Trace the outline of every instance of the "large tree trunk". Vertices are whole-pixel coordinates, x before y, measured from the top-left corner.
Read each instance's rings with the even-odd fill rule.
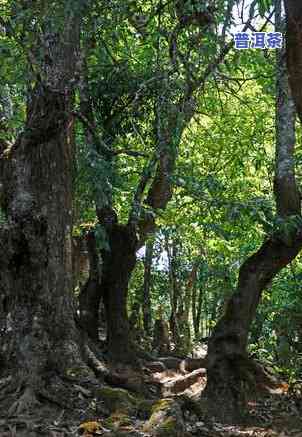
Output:
[[[131,340],[127,310],[128,286],[129,280],[136,263],[136,252],[137,240],[135,230],[131,225],[120,225],[116,223],[106,227],[108,242],[108,250],[102,250],[103,268],[101,286],[101,292],[103,296],[105,305],[107,325],[107,340],[108,352],[111,359],[115,361],[126,362],[133,362],[134,358],[134,349]]]
[[[116,215],[113,209],[109,208],[97,209],[99,222],[105,231],[105,242],[104,247],[101,251],[101,264],[96,247],[95,234],[91,233],[88,237],[88,243],[90,262],[90,277],[81,291],[79,298],[80,310],[80,324],[92,339],[98,340],[99,318],[99,310],[101,299],[103,299],[106,317],[106,344],[109,358],[115,361],[130,363],[135,360],[134,347],[131,340],[130,329],[127,310],[128,286],[131,275],[136,263],[137,238],[134,227],[129,224],[125,225],[118,224]]]
[[[71,87],[79,38],[79,23],[74,14],[69,13],[60,41],[58,32],[52,35],[53,45],[44,45],[50,63],[40,66],[46,83],[39,80],[31,93],[24,130],[12,148],[1,155],[1,181],[5,197],[1,205],[5,210],[7,221],[0,229],[0,291],[4,329],[0,338],[1,363],[6,371],[16,373],[14,380],[25,393],[9,412],[19,412],[36,404],[36,394],[43,390],[45,373],[55,370],[61,373],[77,368],[88,371],[82,360],[78,332],[75,324],[72,291],[72,190],[73,134],[71,112],[73,93]],[[40,35],[40,44],[43,39]]]
[[[127,309],[128,289],[129,281],[136,262],[137,239],[135,229],[131,224],[121,225],[117,223],[117,216],[111,207],[97,209],[98,220],[105,232],[105,240],[104,247],[101,251],[101,270],[95,243],[95,237],[93,237],[93,243],[90,248],[90,259],[91,270],[89,278],[79,297],[80,305],[80,319],[81,325],[92,339],[98,339],[99,317],[99,309],[101,298],[103,298],[106,316],[106,329],[107,337],[106,342],[109,358],[115,361],[130,363],[135,360],[134,347],[131,338]]]
[[[247,349],[248,337],[252,321],[254,320],[257,308],[262,292],[279,271],[286,266],[297,256],[302,246],[302,240],[301,225],[296,222],[291,228],[288,234],[281,228],[279,232],[275,232],[273,236],[263,243],[262,247],[245,262],[240,269],[237,290],[228,303],[225,313],[216,326],[210,339],[208,347],[208,381],[205,393],[208,403],[208,407],[214,414],[234,420],[240,416],[238,412],[245,403],[244,394],[246,387],[252,381],[257,385],[257,379],[253,373],[255,369],[247,359]],[[295,141],[295,112],[288,85],[284,53],[277,53],[277,94],[276,117],[276,162],[275,181],[274,185],[278,217],[284,224],[295,215],[301,217],[300,195],[295,181],[294,162],[293,157]],[[281,4],[279,0],[276,6],[277,24],[277,31],[282,31],[281,22]]]
[[[217,324],[210,338],[208,346],[208,376],[207,393],[221,401],[227,397],[229,401],[225,407],[236,415],[238,407],[237,402],[241,402],[240,394],[241,385],[247,378],[245,366],[247,359],[246,347],[251,324],[254,319],[262,292],[276,274],[293,260],[299,252],[302,246],[302,236],[298,236],[291,246],[287,246],[282,240],[272,239],[264,243],[261,248],[244,263],[240,270],[237,291],[229,301],[224,315]],[[235,405],[230,405],[233,399]]]

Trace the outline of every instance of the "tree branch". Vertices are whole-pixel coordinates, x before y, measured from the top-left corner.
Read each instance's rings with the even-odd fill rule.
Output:
[[[96,143],[97,147],[97,151],[107,157],[111,157],[113,154],[111,149],[109,149],[105,143],[96,132],[96,127],[89,120],[84,114],[78,111],[73,111],[72,114],[73,115],[79,119],[85,126],[89,131],[93,137],[93,138]]]

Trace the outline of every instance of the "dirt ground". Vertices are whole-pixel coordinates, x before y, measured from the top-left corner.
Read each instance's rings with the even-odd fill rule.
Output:
[[[249,401],[248,406],[249,414],[241,424],[228,424],[218,423],[195,408],[206,384],[206,369],[199,369],[189,372],[166,368],[162,363],[154,363],[146,367],[142,366],[140,370],[134,370],[128,367],[114,366],[110,370],[114,376],[113,385],[103,383],[95,387],[80,385],[75,382],[66,382],[66,397],[57,396],[53,392],[39,398],[39,404],[25,414],[8,414],[7,407],[11,400],[8,396],[0,397],[0,437],[35,437],[40,436],[55,437],[80,436],[89,437],[102,435],[108,437],[187,437],[191,436],[210,437],[274,437],[302,437],[302,383],[291,386],[282,382],[275,390],[269,391],[256,401]],[[0,380],[0,388],[5,383]]]

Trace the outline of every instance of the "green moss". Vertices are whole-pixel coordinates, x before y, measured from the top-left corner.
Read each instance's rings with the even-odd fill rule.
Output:
[[[164,410],[165,411],[173,406],[174,401],[172,399],[168,398],[164,399],[162,399],[156,402],[153,406],[151,412],[152,410],[152,415],[156,413],[158,413]]]
[[[98,396],[110,413],[114,413],[116,411],[123,412],[127,414],[133,414],[137,411],[138,407],[138,400],[131,395],[127,390],[117,388],[103,387],[98,392]]]
[[[110,413],[110,417],[103,421],[104,427],[110,429],[113,433],[126,432],[127,428],[132,429],[134,423],[129,416],[136,415],[143,416],[144,419],[150,418],[143,428],[145,432],[154,432],[157,437],[179,437],[179,424],[178,417],[179,415],[178,406],[173,399],[169,398],[163,399],[156,401],[141,399],[137,399],[126,390],[117,388],[104,387],[98,390],[98,396]]]
[[[131,426],[132,422],[128,415],[125,414],[121,412],[116,412],[113,414],[108,418],[103,421],[104,426],[109,429],[113,431],[115,431],[122,426]]]
[[[152,413],[150,418],[143,428],[144,432],[151,432],[153,436],[160,437],[178,437],[182,435],[183,424],[182,422],[180,409],[177,403],[172,399],[166,398],[168,399],[162,399],[158,401],[153,405],[152,409]]]
[[[171,416],[166,418],[159,423],[158,422],[150,423],[149,421],[148,426],[143,427],[145,432],[150,432],[155,433],[156,437],[178,437],[179,435],[178,423],[176,419]]]
[[[159,426],[156,431],[156,435],[159,437],[175,437],[179,435],[178,430],[177,421],[174,417],[169,417],[163,421]]]

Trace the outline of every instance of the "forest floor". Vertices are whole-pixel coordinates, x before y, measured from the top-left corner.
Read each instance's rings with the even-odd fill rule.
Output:
[[[273,390],[269,390],[256,400],[247,402],[249,413],[241,424],[228,424],[220,423],[203,414],[198,401],[206,384],[206,370],[201,368],[188,371],[174,358],[169,357],[155,362],[148,362],[136,369],[125,366],[110,365],[111,383],[103,383],[91,390],[75,383],[72,397],[66,397],[66,402],[51,402],[51,398],[39,399],[40,403],[32,415],[8,415],[4,399],[0,397],[0,437],[35,437],[39,436],[54,437],[82,436],[87,437],[99,436],[112,437],[187,437],[191,436],[210,437],[274,437],[302,437],[302,386],[291,387],[287,384],[281,383]]]

